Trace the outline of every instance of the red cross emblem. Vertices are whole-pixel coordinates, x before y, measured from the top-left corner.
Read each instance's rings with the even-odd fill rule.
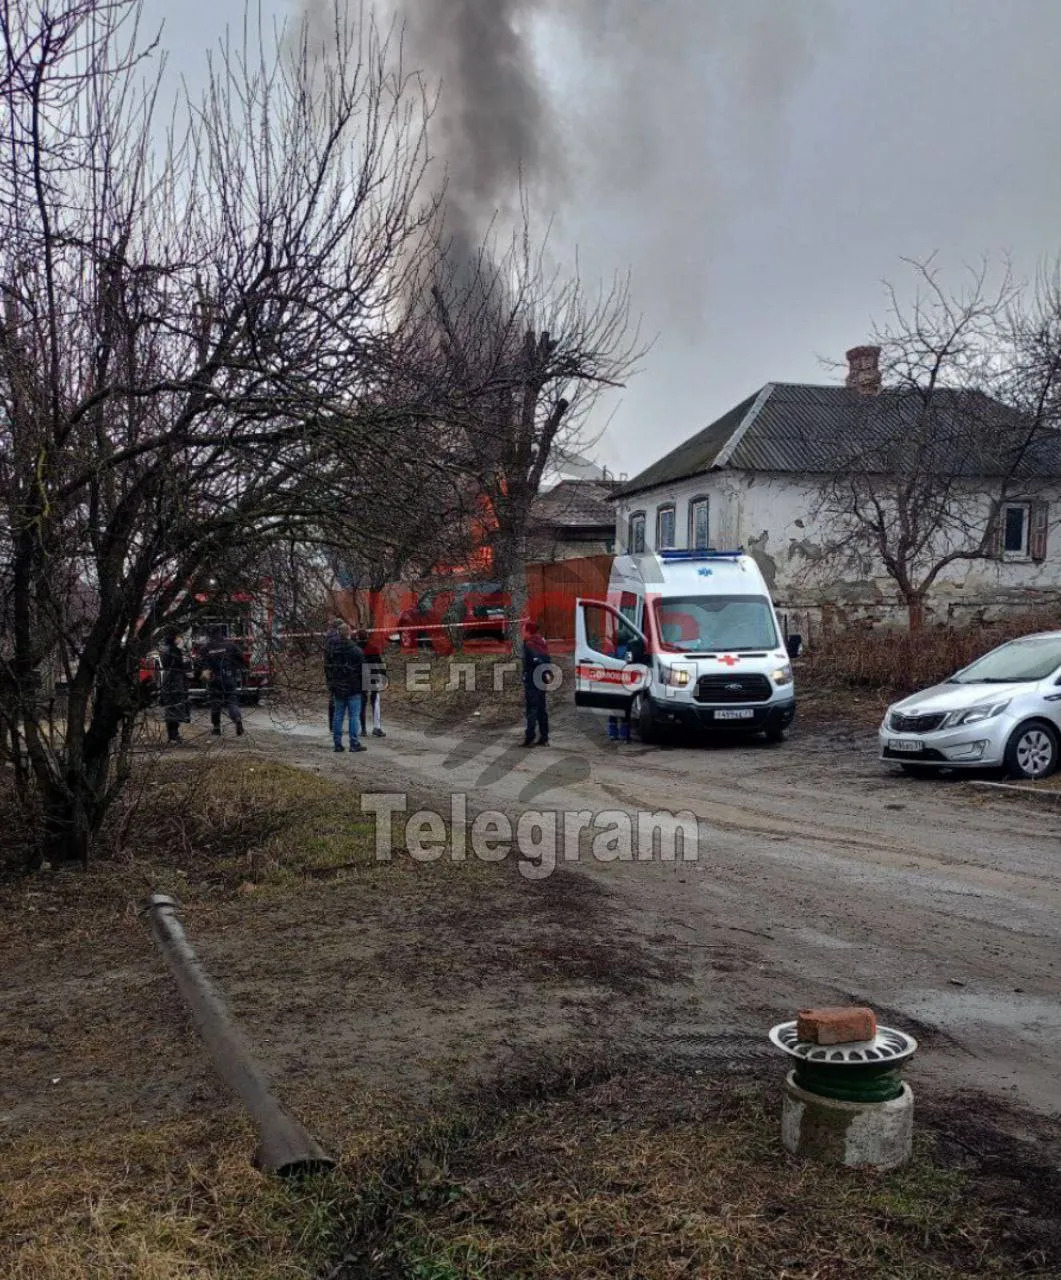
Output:
[[[719,657],[718,661],[723,664],[731,668],[738,663],[739,659],[729,654]]]

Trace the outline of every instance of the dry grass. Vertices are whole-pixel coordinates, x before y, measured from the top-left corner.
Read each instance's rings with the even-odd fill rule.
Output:
[[[881,695],[885,701],[936,684],[1001,642],[1034,632],[1061,628],[1061,619],[1054,613],[1028,614],[1011,617],[1004,622],[967,629],[929,628],[917,633],[887,629],[863,630],[853,628],[827,635],[815,643],[799,664],[799,677],[813,688],[850,689]]]
[[[343,866],[367,865],[375,860],[373,815],[360,814],[358,793],[304,771],[257,756],[249,749],[231,755],[211,751],[198,758],[146,755],[100,836],[87,876],[77,875],[78,893],[87,888],[90,898],[109,887],[141,894],[145,887],[203,893],[231,891],[247,884],[284,884]],[[0,798],[0,818],[11,829],[22,820],[10,795]],[[30,882],[16,876],[11,881],[11,892]],[[61,893],[65,881],[48,882]]]
[[[303,899],[308,921],[321,912],[321,898],[345,880],[356,881],[358,901],[423,896],[408,860],[376,862],[374,829],[360,812],[356,790],[243,752],[195,761],[145,758],[123,813],[116,815],[105,846],[89,866],[29,875],[10,873],[0,884],[0,969],[6,978],[0,1012],[0,1275],[21,1280],[100,1280],[123,1276],[159,1280],[313,1277],[335,1252],[343,1214],[334,1206],[351,1195],[348,1182],[383,1142],[401,1140],[413,1119],[411,1109],[358,1086],[338,1097],[290,1083],[289,1098],[306,1125],[344,1147],[344,1174],[295,1190],[256,1173],[247,1161],[254,1144],[246,1121],[209,1072],[163,966],[152,953],[138,909],[151,888],[174,892],[188,911],[193,939],[213,920],[237,919],[241,897]],[[474,883],[480,864],[439,870]],[[40,1101],[57,1069],[54,1109]],[[173,1079],[187,1081],[171,1099]]]
[[[0,1269],[13,1280],[88,1280],[99,1277],[153,1280],[304,1280],[324,1276],[431,1280],[568,1278],[717,1276],[745,1280],[844,1280],[856,1274],[887,1280],[958,1280],[963,1277],[1054,1276],[1060,1263],[1054,1189],[995,1180],[944,1155],[933,1133],[922,1132],[912,1165],[893,1173],[832,1169],[796,1161],[779,1148],[776,1083],[651,1075],[621,1075],[586,1087],[572,1081],[530,1098],[451,1107],[427,1122],[367,1098],[345,1120],[354,1127],[338,1173],[292,1186],[258,1174],[246,1164],[247,1133],[234,1112],[69,1144],[24,1144],[9,1160],[10,1189],[0,1205]]]
[[[593,1084],[571,1072],[541,1088],[542,1068],[504,1098],[461,1097],[445,1082],[431,1099],[365,1088],[356,1060],[288,1081],[285,1096],[302,1120],[342,1157],[337,1174],[293,1187],[259,1175],[247,1164],[252,1139],[244,1119],[207,1074],[165,973],[155,964],[135,910],[146,887],[172,887],[193,908],[196,923],[238,921],[248,886],[272,908],[256,917],[261,928],[283,917],[299,929],[356,881],[341,916],[372,894],[399,914],[413,909],[407,863],[377,864],[355,790],[249,755],[220,753],[201,766],[170,757],[150,774],[109,853],[88,871],[12,879],[0,887],[0,966],[8,977],[0,1039],[0,1172],[0,1275],[19,1280],[304,1280],[331,1275],[453,1280],[457,1277],[723,1276],[831,1280],[857,1274],[899,1280],[1059,1273],[1047,1244],[1029,1243],[1012,1205],[1027,1211],[1035,1188],[1015,1180],[988,1204],[978,1176],[953,1165],[924,1141],[912,1168],[892,1175],[853,1174],[802,1166],[778,1150],[777,1078],[764,1089],[699,1078],[628,1075]],[[447,969],[474,949],[484,930],[474,908],[495,910],[476,863],[458,868],[464,899],[438,897],[412,913],[439,970],[409,964],[438,1001]],[[542,916],[514,955],[487,949],[468,970],[545,980],[557,964],[548,927],[560,906],[535,898]],[[56,1088],[53,1118],[38,1097],[61,1050],[79,1080]],[[390,984],[399,982],[409,938],[396,930],[382,938]],[[149,1104],[150,1082],[168,1078],[191,1083],[187,1101]],[[16,1113],[37,1092],[36,1124],[20,1127]],[[569,913],[587,928],[591,903],[572,899]],[[467,926],[446,933],[441,914],[452,924],[466,901]],[[312,964],[335,963],[342,974],[343,956],[321,954]],[[608,952],[592,931],[586,948]]]
[[[321,1274],[341,1252],[355,1184],[388,1158],[389,1144],[407,1135],[399,1113],[365,1097],[349,1122],[358,1126],[340,1172],[292,1184],[258,1173],[246,1160],[254,1138],[234,1107],[155,1126],[67,1141],[23,1142],[5,1152],[5,1193],[0,1199],[0,1274],[13,1280],[166,1280],[308,1280]]]
[[[621,1076],[585,1090],[516,1108],[476,1134],[419,1161],[415,1182],[391,1194],[391,1212],[352,1256],[348,1274],[440,1280],[478,1278],[717,1277],[805,1280],[843,1280],[854,1275],[902,1280],[953,1280],[975,1276],[1052,1275],[1061,1258],[1048,1233],[1004,1234],[1011,1223],[972,1175],[939,1155],[931,1135],[924,1135],[911,1166],[891,1174],[833,1169],[796,1161],[780,1150],[776,1086],[655,1076]]]

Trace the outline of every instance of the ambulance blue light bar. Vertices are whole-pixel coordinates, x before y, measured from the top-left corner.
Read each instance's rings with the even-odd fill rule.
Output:
[[[658,553],[661,559],[667,561],[687,561],[692,562],[710,560],[731,560],[742,557],[745,553],[742,547],[735,550],[717,550],[713,549],[693,550],[662,550]]]

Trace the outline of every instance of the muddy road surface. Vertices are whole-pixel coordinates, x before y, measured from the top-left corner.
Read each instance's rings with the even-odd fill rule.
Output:
[[[810,1004],[856,1001],[874,1005],[880,1017],[918,1035],[922,1048],[912,1074],[937,1087],[973,1087],[1046,1114],[1061,1110],[1061,814],[988,799],[958,780],[911,780],[875,760],[873,735],[864,731],[798,727],[782,747],[751,741],[711,745],[689,742],[652,746],[608,743],[602,723],[561,704],[555,711],[552,746],[523,750],[519,728],[483,728],[474,717],[456,725],[420,720],[389,724],[386,739],[370,739],[363,755],[335,755],[318,716],[297,717],[261,710],[251,717],[254,739],[268,753],[331,776],[350,774],[372,792],[407,793],[409,810],[425,805],[448,815],[455,795],[471,816],[486,810],[557,814],[559,875],[586,876],[606,893],[626,936],[681,977],[630,1027],[638,1052],[697,1061],[698,1048],[729,1034],[742,1039]],[[606,860],[594,856],[588,835],[562,842],[565,813],[691,811],[699,822],[696,859]],[[536,893],[550,862],[528,865],[527,893]],[[403,814],[397,814],[393,836],[403,839]]]

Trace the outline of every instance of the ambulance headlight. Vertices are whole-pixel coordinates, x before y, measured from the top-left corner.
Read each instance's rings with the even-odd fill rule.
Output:
[[[660,672],[662,684],[678,687],[686,687],[690,682],[690,672],[688,667],[661,665]]]
[[[790,684],[793,680],[793,672],[791,664],[787,663],[771,671],[771,678],[776,685],[783,686]]]

